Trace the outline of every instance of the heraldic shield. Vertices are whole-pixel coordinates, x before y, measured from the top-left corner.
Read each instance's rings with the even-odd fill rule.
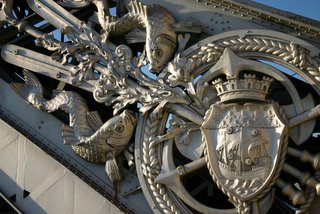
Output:
[[[286,135],[287,129],[277,109],[275,104],[259,103],[251,103],[213,104],[206,113],[205,119],[201,127],[203,140],[206,148],[205,151],[206,160],[211,176],[219,188],[225,193],[238,199],[243,202],[248,202],[267,191],[278,176],[276,172],[279,164],[281,151],[285,140],[287,140]]]

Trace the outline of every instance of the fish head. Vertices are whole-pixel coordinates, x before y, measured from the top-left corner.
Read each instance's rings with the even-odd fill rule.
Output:
[[[45,101],[43,97],[38,95],[39,94],[34,93],[30,93],[27,97],[27,99],[28,103],[29,103],[39,109],[39,110],[44,111],[45,109]]]
[[[127,127],[134,127],[137,121],[137,120],[136,116],[134,112],[130,110],[124,110],[120,115],[122,119],[122,120]]]
[[[175,51],[177,40],[176,42],[176,37],[174,33],[170,35],[168,34],[161,34],[158,36],[153,40],[148,40],[146,46],[146,51],[148,59],[150,63],[149,65],[149,69],[153,72],[159,72],[165,65],[172,58]]]
[[[120,145],[124,145],[127,144],[132,135],[133,132],[137,121],[136,116],[133,111],[128,110],[124,110],[121,114],[113,118],[113,124],[109,124],[113,127],[112,129],[112,133],[111,138],[113,139],[109,139],[109,143],[113,142],[120,146]]]

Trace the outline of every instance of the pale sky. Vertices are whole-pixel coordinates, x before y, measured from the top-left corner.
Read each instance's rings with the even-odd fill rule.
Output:
[[[260,3],[283,10],[292,12],[310,18],[320,21],[320,0],[253,0],[256,2]]]

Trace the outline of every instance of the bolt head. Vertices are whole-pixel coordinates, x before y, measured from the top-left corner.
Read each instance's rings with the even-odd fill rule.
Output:
[[[126,65],[126,71],[131,71],[132,69],[130,65]]]
[[[192,23],[193,22],[190,21],[186,22],[186,27],[190,28],[191,26],[192,28]]]
[[[178,174],[180,175],[184,175],[186,173],[184,167],[182,166],[178,166],[177,169]]]

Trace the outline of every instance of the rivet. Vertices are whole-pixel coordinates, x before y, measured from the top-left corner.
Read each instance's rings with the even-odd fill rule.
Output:
[[[178,174],[180,175],[184,175],[186,173],[184,167],[185,166],[178,166],[177,169]]]
[[[126,65],[126,71],[131,71],[132,70],[130,65]]]
[[[245,159],[245,164],[249,166],[252,165],[252,160],[250,158],[246,158],[248,159]]]
[[[252,136],[258,136],[259,134],[259,130],[255,129],[253,129],[251,133]]]

